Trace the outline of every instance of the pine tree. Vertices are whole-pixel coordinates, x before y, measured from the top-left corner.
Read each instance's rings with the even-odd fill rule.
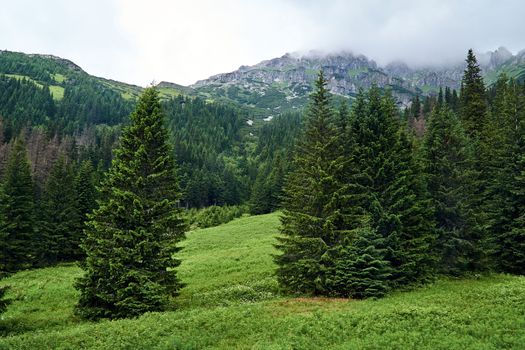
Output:
[[[472,208],[472,203],[474,194],[473,181],[476,177],[472,167],[473,161],[473,149],[458,117],[449,108],[441,108],[432,114],[423,147],[425,172],[428,179],[428,187],[433,204],[438,232],[436,248],[440,261],[441,272],[452,274],[459,274],[476,269],[480,254],[479,239],[476,229],[475,215]]]
[[[21,138],[17,139],[9,157],[6,171],[3,182],[3,190],[4,200],[0,208],[4,221],[0,231],[2,235],[2,270],[9,273],[32,266],[35,262],[35,238],[34,188],[30,167],[24,142]]]
[[[133,317],[149,311],[165,310],[171,297],[182,287],[174,269],[181,263],[173,256],[179,249],[176,245],[184,237],[184,226],[178,207],[180,192],[175,171],[175,166],[157,90],[148,87],[139,100],[136,109],[131,115],[131,124],[124,129],[110,169],[101,186],[101,198],[98,209],[94,210],[87,225],[86,237],[82,245],[87,258],[83,266],[85,275],[77,281],[76,287],[80,290],[80,299],[76,309],[78,314],[88,319]]]
[[[402,131],[394,101],[388,93],[384,97],[376,86],[368,91],[366,99],[358,98],[355,105],[353,131],[355,138],[353,153],[357,170],[349,181],[357,207],[361,207],[363,212],[368,213],[371,218],[370,225],[385,239],[388,259],[393,269],[391,280],[399,285],[415,282],[429,273],[432,260],[427,253],[434,237],[431,207],[428,202],[425,185],[419,168],[413,154],[413,147],[406,133]]]
[[[278,280],[282,288],[291,292],[313,294],[328,294],[331,276],[326,275],[332,268],[333,262],[328,251],[339,244],[341,238],[346,235],[349,225],[345,211],[349,208],[344,202],[345,197],[341,183],[343,160],[338,131],[334,124],[334,114],[330,107],[330,95],[326,87],[326,81],[321,71],[316,82],[316,90],[312,95],[304,131],[298,145],[294,159],[294,169],[288,176],[284,192],[282,224],[281,231],[282,235],[277,246],[282,253],[276,257]]]
[[[498,259],[501,270],[511,273],[525,275],[525,155],[521,154],[520,158],[516,166],[518,173],[513,180],[513,192],[514,212],[517,217],[512,222],[507,231],[504,231],[498,235]]]
[[[467,65],[462,79],[460,95],[461,111],[461,117],[468,135],[471,136],[477,137],[484,125],[486,109],[486,96],[485,87],[481,73],[481,70],[478,64],[472,49],[469,49],[466,61]]]
[[[82,162],[79,168],[75,181],[75,190],[77,197],[77,211],[79,216],[78,227],[80,231],[84,229],[84,224],[88,219],[88,214],[96,207],[96,186],[95,171],[91,161],[87,160]]]
[[[6,225],[6,219],[4,213],[4,204],[6,200],[3,191],[2,186],[0,186],[0,280],[6,277],[7,273],[5,265],[8,246],[6,243],[8,243],[8,234],[5,229]],[[0,316],[6,309],[8,302],[5,298],[5,295],[8,288],[7,286],[2,286],[4,287],[0,287]]]
[[[364,227],[356,229],[352,234],[356,238],[350,242],[345,242],[340,246],[335,266],[334,289],[338,291],[342,291],[343,296],[360,299],[370,297],[381,297],[389,290],[390,286],[389,282],[392,270],[389,263],[386,258],[386,254],[384,238],[373,229],[365,225]]]
[[[66,162],[65,156],[61,155],[55,163],[52,168],[46,184],[42,202],[42,207],[44,215],[40,230],[44,238],[45,244],[41,259],[47,264],[52,264],[61,261],[69,261],[77,259],[81,257],[80,243],[82,235],[82,230],[78,227],[79,215],[77,208],[77,196],[75,188],[75,180],[72,166]]]
[[[504,103],[493,103],[494,106],[501,105],[505,115],[505,119],[509,125],[506,129],[507,142],[503,143],[502,148],[497,154],[503,159],[495,162],[495,167],[499,164],[501,168],[497,179],[494,183],[489,204],[493,217],[491,229],[495,238],[495,259],[501,271],[519,274],[525,274],[525,155],[525,140],[523,136],[525,131],[525,90],[521,89],[519,85],[511,81],[506,86]],[[496,99],[501,92],[496,90]]]

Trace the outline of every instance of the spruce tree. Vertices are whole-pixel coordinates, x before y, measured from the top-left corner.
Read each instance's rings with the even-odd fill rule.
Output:
[[[520,158],[516,165],[518,174],[514,177],[512,185],[512,191],[514,206],[514,213],[517,217],[513,220],[508,229],[499,234],[497,238],[498,242],[498,247],[497,254],[499,265],[502,271],[517,274],[525,275],[525,154],[521,154]]]
[[[2,237],[2,270],[9,273],[32,266],[35,262],[36,241],[34,203],[35,198],[33,182],[25,145],[22,139],[17,139],[9,157],[5,174],[2,186],[4,199],[0,207],[4,221],[0,230]]]
[[[3,191],[2,186],[0,186],[0,280],[7,276],[6,266],[5,266],[7,250],[9,248],[7,244],[8,233],[5,229],[6,225],[6,219],[4,214],[4,210],[5,198]],[[0,288],[0,316],[6,309],[8,302],[5,298],[5,294],[8,288],[9,287],[5,286]]]
[[[506,96],[504,105],[505,119],[510,126],[506,130],[507,141],[502,146],[505,152],[500,151],[498,154],[503,158],[499,163],[501,167],[498,180],[494,182],[495,186],[491,193],[492,197],[489,203],[493,217],[491,229],[495,239],[495,259],[500,270],[506,272],[520,274],[525,274],[525,160],[525,140],[524,136],[525,130],[525,91],[517,83],[510,81],[506,87]],[[496,97],[500,93],[496,90]]]
[[[334,114],[330,107],[330,95],[326,87],[327,83],[321,70],[316,83],[316,89],[312,95],[303,134],[300,138],[294,158],[294,170],[289,174],[284,191],[281,237],[277,246],[281,253],[276,258],[278,280],[282,288],[291,292],[313,294],[328,294],[332,277],[327,272],[333,270],[333,262],[330,257],[329,250],[338,245],[340,241],[347,233],[349,225],[346,213],[349,206],[344,203],[345,198],[341,182],[343,163],[340,135],[335,125]]]
[[[82,245],[87,257],[83,266],[85,275],[77,281],[76,287],[80,292],[80,299],[76,309],[78,314],[88,319],[133,317],[149,311],[161,311],[167,308],[171,297],[182,287],[174,269],[181,263],[173,256],[179,249],[176,245],[184,236],[184,226],[178,207],[180,194],[172,151],[168,141],[168,133],[164,125],[164,118],[157,91],[153,88],[147,88],[139,99],[136,109],[131,115],[131,124],[124,129],[111,166],[101,185],[101,198],[87,225],[86,237]]]
[[[433,261],[428,254],[428,250],[434,238],[431,206],[429,204],[424,180],[421,175],[421,171],[414,157],[413,147],[406,132],[402,131],[394,101],[388,93],[383,97],[378,87],[372,87],[365,97],[358,97],[354,106],[353,131],[356,144],[351,148],[355,162],[354,177],[348,179],[356,205],[371,216],[370,225],[385,239],[387,257],[393,269],[391,279],[393,283],[400,285],[415,282],[428,274]]]
[[[390,286],[389,282],[392,270],[389,262],[386,258],[386,254],[384,238],[369,226],[365,225],[361,228],[355,229],[351,236],[355,237],[352,242],[346,239],[340,246],[335,266],[334,284],[334,289],[339,291],[338,295],[360,299],[370,297],[381,297],[389,290]]]
[[[474,157],[472,146],[466,134],[458,117],[449,108],[442,108],[434,111],[431,116],[423,147],[425,172],[428,180],[428,188],[435,212],[437,231],[436,253],[440,260],[439,264],[441,272],[457,275],[469,271],[475,270],[479,262],[480,250],[480,237],[476,229],[475,214],[473,208],[473,198],[475,194],[474,183],[476,176],[472,166]]]
[[[41,260],[47,264],[51,264],[61,261],[69,261],[77,259],[81,256],[80,242],[82,235],[82,230],[78,227],[79,215],[77,208],[77,196],[75,188],[75,180],[72,166],[66,162],[65,156],[62,154],[54,164],[46,183],[42,201],[43,219],[40,230],[45,242]]]
[[[484,125],[486,109],[486,96],[485,87],[481,73],[481,70],[472,49],[469,49],[466,61],[467,65],[462,79],[460,95],[461,111],[461,116],[465,129],[469,136],[477,137]]]
[[[79,168],[75,181],[75,191],[77,196],[77,200],[78,224],[78,230],[83,231],[85,222],[88,220],[88,214],[96,207],[96,183],[95,172],[91,160],[87,160],[82,162]]]

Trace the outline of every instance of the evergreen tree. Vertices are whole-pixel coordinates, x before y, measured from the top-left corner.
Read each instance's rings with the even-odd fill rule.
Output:
[[[294,170],[289,174],[284,192],[283,211],[281,232],[283,236],[279,240],[277,247],[282,253],[276,257],[277,266],[277,278],[282,288],[292,292],[315,294],[328,294],[330,283],[327,273],[334,266],[328,251],[339,244],[342,237],[346,236],[349,225],[346,212],[350,207],[344,203],[345,196],[341,183],[343,160],[338,131],[334,124],[334,114],[330,107],[330,95],[326,87],[326,81],[321,70],[316,83],[316,90],[312,95],[304,131],[298,145],[294,159]]]
[[[66,162],[65,156],[61,155],[55,163],[52,168],[46,184],[42,201],[43,219],[40,230],[45,242],[41,260],[46,264],[51,264],[61,261],[68,261],[78,259],[81,255],[80,243],[82,235],[82,230],[78,227],[79,215],[77,208],[77,196],[75,188],[75,180],[72,166]]]
[[[82,161],[75,180],[75,190],[77,197],[77,211],[79,216],[78,229],[83,231],[84,224],[88,219],[88,214],[96,207],[96,185],[95,172],[91,160]]]
[[[6,171],[3,182],[3,191],[4,199],[0,208],[4,221],[0,231],[3,238],[0,244],[2,245],[2,270],[9,273],[32,266],[35,262],[35,239],[34,186],[31,174],[30,166],[25,145],[21,138],[17,139],[9,157]]]
[[[2,186],[0,186],[0,280],[4,278],[7,274],[5,265],[8,246],[6,243],[8,243],[7,239],[8,235],[4,228],[6,227],[6,219],[4,215],[4,211],[5,195],[4,197]],[[5,294],[8,288],[9,287],[5,286],[0,288],[0,316],[6,309],[8,302],[5,298]]]
[[[480,254],[479,237],[476,233],[475,216],[472,209],[472,198],[474,194],[473,181],[476,177],[473,173],[473,150],[460,121],[455,114],[449,108],[444,108],[435,111],[430,118],[430,122],[423,146],[425,172],[428,179],[428,187],[433,204],[438,232],[436,248],[440,261],[441,272],[456,274],[475,269]]]
[[[344,242],[340,247],[335,266],[334,286],[336,291],[342,291],[342,295],[353,298],[381,297],[389,290],[390,286],[389,281],[392,270],[389,263],[386,258],[386,254],[384,238],[373,229],[365,225],[363,228],[358,228],[352,233],[355,238],[353,242]]]
[[[385,239],[388,259],[393,269],[391,280],[397,284],[407,284],[422,278],[429,273],[432,260],[428,253],[429,247],[432,243],[434,235],[432,231],[432,213],[421,171],[414,157],[413,147],[406,133],[401,129],[394,101],[389,94],[382,96],[378,87],[372,87],[365,98],[361,97],[356,100],[352,127],[355,139],[352,158],[356,160],[353,179],[348,179],[356,202],[361,211],[369,214],[371,218],[370,225]]]
[[[94,210],[86,231],[87,236],[82,245],[87,258],[83,266],[85,275],[77,281],[76,287],[80,290],[80,299],[76,309],[78,314],[89,319],[133,317],[149,311],[165,310],[169,302],[169,297],[177,293],[181,285],[174,269],[181,263],[173,256],[178,250],[176,244],[184,237],[184,226],[178,207],[180,193],[175,171],[175,167],[157,91],[153,88],[147,88],[139,100],[136,109],[131,115],[131,123],[123,132],[110,169],[101,186],[101,199],[98,209]]]
[[[509,125],[505,130],[506,142],[502,143],[499,151],[495,155],[501,159],[494,161],[494,168],[500,165],[499,171],[494,173],[499,175],[493,183],[494,187],[488,197],[490,198],[488,209],[492,215],[491,229],[495,238],[495,259],[501,271],[519,274],[525,274],[525,179],[525,140],[524,136],[525,128],[525,93],[518,84],[511,81],[504,87],[505,95],[504,103],[498,103],[497,101],[502,89],[497,89],[500,84],[496,84],[496,94],[493,106],[505,106],[498,114],[504,113],[504,120]]]
[[[460,95],[461,103],[461,117],[468,135],[477,137],[484,125],[486,109],[486,96],[485,87],[481,73],[481,70],[478,64],[472,49],[469,49],[466,61],[467,65],[462,79]]]
[[[512,222],[507,231],[503,231],[498,237],[498,254],[499,266],[503,271],[511,273],[525,275],[525,155],[522,154],[517,166],[519,172],[513,180],[513,186],[514,212],[517,217]]]

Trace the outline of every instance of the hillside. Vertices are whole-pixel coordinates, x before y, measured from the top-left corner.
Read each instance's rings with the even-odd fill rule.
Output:
[[[162,313],[152,313],[133,319],[93,323],[79,320],[71,313],[77,294],[72,285],[81,270],[73,264],[21,272],[0,282],[12,286],[8,296],[14,300],[0,322],[5,337],[0,338],[0,349],[200,349],[204,348],[217,349],[317,349],[321,348],[342,349],[393,349],[406,348],[429,349],[483,349],[524,348],[525,278],[497,275],[459,280],[443,279],[417,290],[395,293],[383,299],[362,301],[324,298],[294,298],[279,295],[273,273],[274,267],[271,256],[279,222],[277,213],[238,219],[222,226],[190,232],[182,245],[180,276],[187,285],[175,300],[175,310]]]

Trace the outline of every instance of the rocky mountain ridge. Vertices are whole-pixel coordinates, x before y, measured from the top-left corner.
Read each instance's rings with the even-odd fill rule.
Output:
[[[366,89],[375,84],[383,88],[389,88],[401,104],[407,104],[414,95],[424,95],[437,92],[441,86],[459,89],[465,65],[464,62],[438,67],[434,66],[413,68],[402,62],[394,62],[381,67],[373,60],[363,55],[358,55],[348,52],[325,54],[315,51],[304,54],[286,54],[281,57],[263,61],[253,66],[242,66],[236,71],[214,75],[207,79],[201,80],[190,86],[196,93],[211,98],[225,98],[250,106],[268,110],[284,110],[300,108],[304,105],[318,71],[322,68],[328,80],[328,86],[332,93],[351,98],[362,88]],[[488,84],[492,84],[500,73],[506,73],[510,78],[525,79],[525,49],[514,55],[503,46],[494,51],[478,55],[480,64]]]

